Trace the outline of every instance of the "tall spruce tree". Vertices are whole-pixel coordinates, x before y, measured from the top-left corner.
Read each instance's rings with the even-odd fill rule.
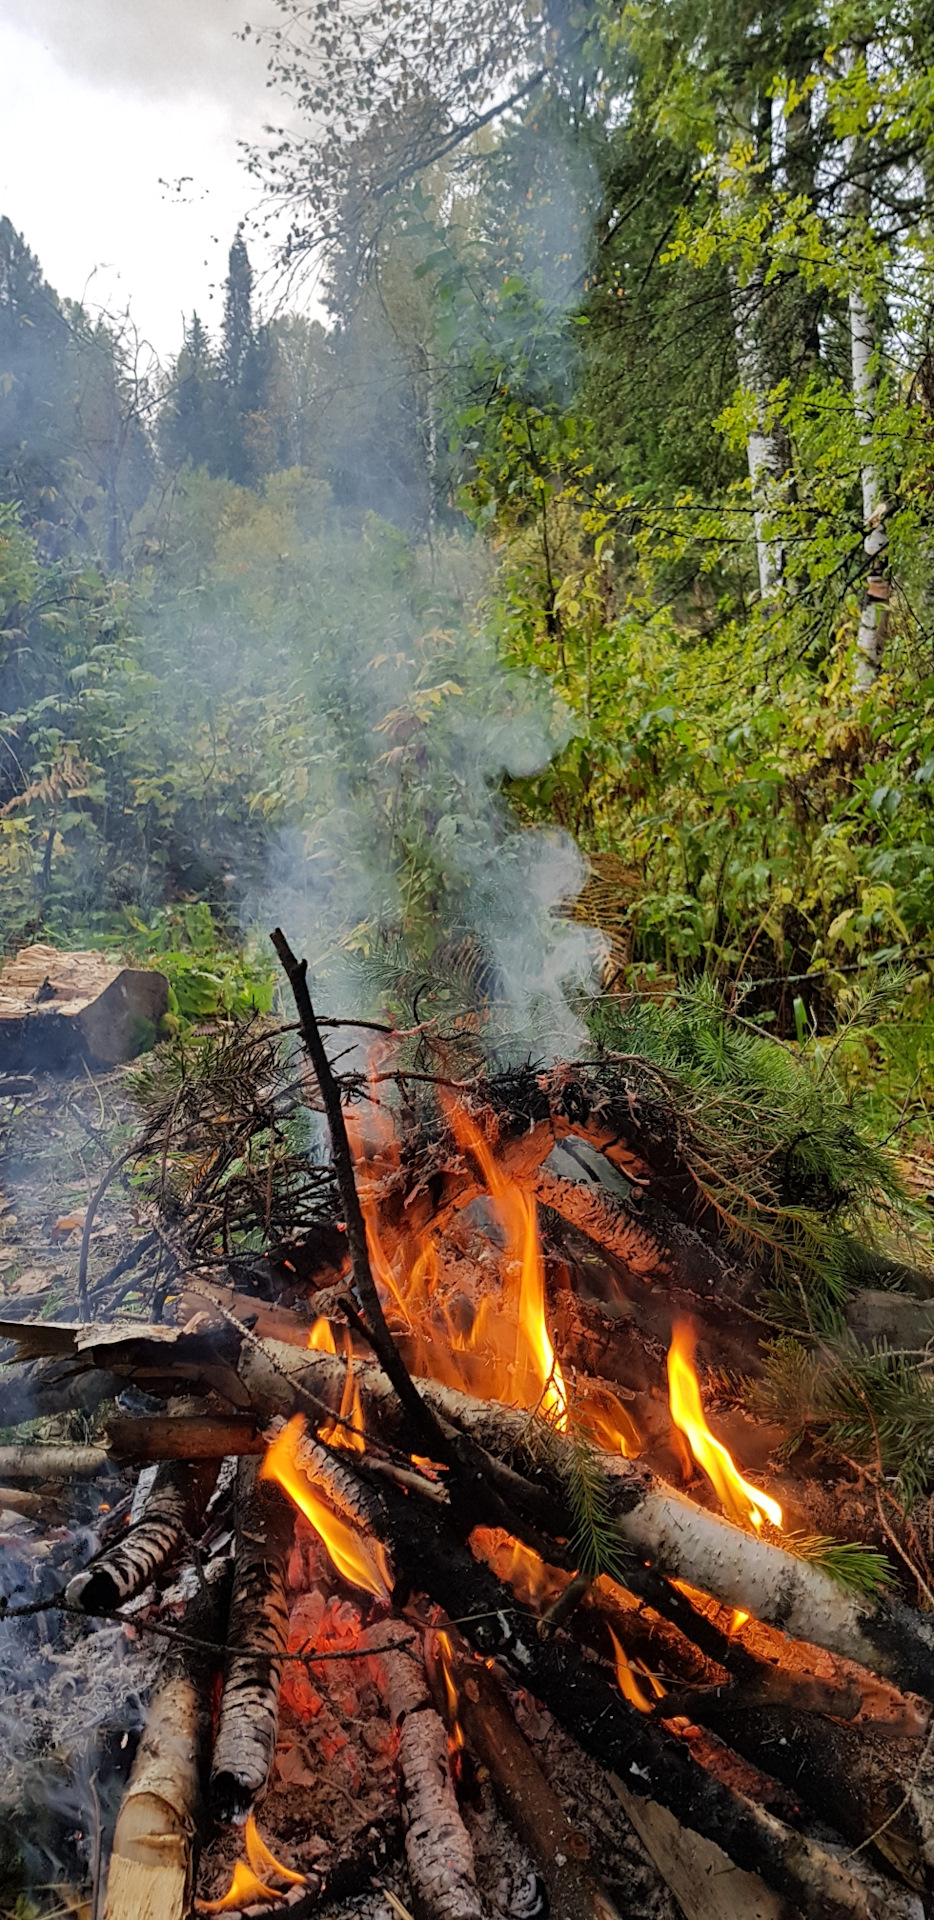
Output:
[[[259,354],[253,314],[253,273],[242,232],[239,228],[229,252],[225,293],[220,365],[223,406],[221,429],[224,468],[230,478],[241,484],[249,484],[255,477],[255,465],[250,446],[249,416],[255,414],[259,405]]]
[[[173,368],[159,422],[159,437],[162,454],[169,467],[174,469],[188,462],[194,467],[206,467],[213,473],[218,472],[219,438],[219,378],[217,365],[206,330],[196,311],[184,332],[183,345]]]

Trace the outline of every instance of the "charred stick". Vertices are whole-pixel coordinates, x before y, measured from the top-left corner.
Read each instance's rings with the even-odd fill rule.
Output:
[[[398,1760],[404,1813],[406,1862],[419,1920],[483,1920],[484,1909],[477,1886],[473,1847],[461,1817],[451,1774],[447,1732],[433,1703],[422,1660],[411,1646],[404,1651],[385,1651],[386,1640],[394,1633],[401,1639],[407,1631],[401,1624],[392,1625],[370,1628],[368,1637],[384,1646],[379,1658],[379,1671],[392,1722],[399,1732]]]
[[[230,1456],[262,1454],[265,1443],[251,1415],[207,1415],[175,1418],[167,1415],[115,1418],[108,1421],[106,1430],[107,1450],[101,1455],[104,1461],[143,1463],[173,1459],[188,1460],[218,1460]],[[52,1449],[24,1449],[14,1451],[34,1454]],[[0,1473],[7,1450],[0,1449]],[[85,1449],[86,1454],[101,1453],[100,1449]]]
[[[104,1920],[188,1920],[193,1886],[196,1842],[201,1816],[201,1791],[211,1733],[211,1695],[219,1658],[208,1650],[219,1637],[228,1589],[226,1572],[194,1598],[186,1616],[195,1640],[203,1649],[170,1644],[150,1702],[147,1722],[117,1819],[108,1875]]]
[[[202,1501],[196,1498],[190,1470],[180,1462],[161,1466],[141,1514],[123,1538],[94,1557],[91,1562],[67,1583],[65,1599],[89,1613],[121,1605],[149,1584],[159,1570],[177,1556],[195,1526]],[[203,1491],[199,1482],[196,1493]]]
[[[741,1792],[733,1790],[695,1759],[683,1741],[623,1699],[602,1672],[559,1636],[543,1642],[534,1613],[519,1603],[444,1527],[434,1513],[389,1494],[390,1525],[386,1540],[398,1568],[407,1568],[414,1583],[458,1622],[481,1656],[498,1658],[518,1683],[529,1689],[600,1764],[618,1774],[631,1792],[667,1807],[682,1824],[717,1843],[739,1867],[756,1874],[797,1907],[804,1920],[917,1920],[916,1898],[892,1883],[854,1870]]]
[[[398,1352],[387,1325],[370,1265],[365,1223],[357,1191],[352,1158],[339,1090],[315,1017],[307,982],[307,963],[294,955],[281,929],[275,929],[270,938],[288,978],[296,1004],[303,1039],[317,1077],[330,1130],[335,1168],[344,1211],[354,1284],[371,1329],[375,1349],[407,1415],[419,1433],[424,1450],[447,1456],[447,1446],[434,1418],[421,1399]]]
[[[278,1722],[279,1691],[288,1638],[287,1568],[294,1530],[294,1506],[274,1483],[257,1480],[257,1460],[243,1457],[238,1466],[236,1506],[236,1550],[223,1691],[210,1782],[210,1806],[215,1819],[241,1822],[266,1784],[273,1759]]]
[[[90,1312],[87,1280],[91,1235],[98,1206],[113,1181],[127,1163],[140,1154],[140,1143],[135,1141],[109,1165],[89,1201],[85,1213],[79,1257],[77,1284],[78,1305],[82,1318],[87,1322],[90,1318]]]
[[[66,1584],[65,1599],[88,1613],[115,1608],[149,1585],[158,1571],[178,1555],[185,1543],[195,1536],[216,1475],[216,1461],[198,1465],[175,1461],[161,1464],[138,1519],[120,1540],[100,1552]]]
[[[505,1814],[540,1867],[548,1890],[551,1912],[565,1920],[621,1920],[606,1891],[588,1863],[589,1848],[583,1836],[573,1828],[515,1720],[505,1692],[495,1672],[483,1662],[465,1656],[459,1636],[454,1637],[460,1648],[452,1664],[451,1675],[457,1698],[456,1715],[469,1748],[488,1771]]]

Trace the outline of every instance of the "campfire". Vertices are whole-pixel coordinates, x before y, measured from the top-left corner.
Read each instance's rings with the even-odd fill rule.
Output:
[[[445,1920],[505,1914],[598,1920],[640,1910],[622,1864],[628,1846],[690,1915],[904,1916],[923,1914],[934,1879],[934,1636],[927,1616],[900,1600],[836,1583],[816,1547],[803,1484],[750,1463],[716,1431],[705,1379],[755,1363],[758,1331],[747,1272],[712,1220],[683,1205],[656,1104],[625,1068],[457,1074],[426,1045],[412,1067],[396,1033],[377,1033],[365,1069],[335,1079],[301,966],[278,933],[274,940],[295,994],[303,1058],[291,1032],[245,1034],[229,1044],[254,1063],[248,1099],[220,1057],[212,1084],[154,1101],[135,1155],[156,1169],[144,1231],[109,1273],[91,1280],[85,1219],[77,1319],[5,1322],[39,1405],[53,1375],[129,1383],[161,1404],[111,1419],[104,1447],[52,1463],[36,1445],[4,1450],[3,1476],[26,1482],[140,1466],[136,1499],[43,1604],[124,1629],[158,1653],[141,1734],[100,1866],[102,1920],[357,1911]],[[287,1136],[295,1093],[327,1117],[331,1155],[318,1165]],[[119,1317],[128,1276],[159,1248],[158,1314]],[[602,1158],[617,1183],[573,1177],[555,1150],[565,1141]],[[597,1262],[613,1311],[582,1284]]]

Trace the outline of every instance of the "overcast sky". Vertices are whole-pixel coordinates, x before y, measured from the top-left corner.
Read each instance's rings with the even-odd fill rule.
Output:
[[[275,17],[274,0],[0,0],[0,128],[0,214],[7,214],[39,257],[47,278],[59,293],[85,299],[92,305],[131,308],[136,324],[164,358],[178,349],[183,314],[196,308],[213,331],[219,324],[227,252],[238,222],[256,203],[256,188],[237,158],[237,140],[259,137],[265,119],[282,119],[283,103],[265,89],[265,56],[252,39],[244,43],[236,36],[246,20],[256,25]],[[261,248],[250,242],[255,265],[262,268]]]

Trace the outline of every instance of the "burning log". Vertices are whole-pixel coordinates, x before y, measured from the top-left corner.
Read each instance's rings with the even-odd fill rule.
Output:
[[[863,1871],[855,1872],[803,1832],[796,1830],[741,1792],[733,1790],[693,1757],[685,1742],[620,1696],[603,1675],[562,1640],[542,1641],[536,1619],[424,1508],[414,1512],[403,1496],[386,1495],[392,1513],[386,1538],[398,1566],[412,1569],[413,1582],[450,1615],[465,1620],[470,1640],[483,1656],[499,1658],[520,1685],[527,1687],[603,1766],[618,1773],[629,1790],[668,1809],[684,1826],[716,1843],[743,1869],[756,1874],[796,1907],[805,1920],[919,1920],[916,1896]]]
[[[247,1457],[240,1460],[237,1477],[235,1566],[224,1683],[209,1791],[211,1811],[218,1820],[241,1822],[265,1786],[273,1760],[278,1722],[279,1691],[288,1639],[287,1568],[294,1530],[294,1508],[277,1487],[267,1481],[257,1482],[257,1461]]]
[[[477,1886],[473,1848],[459,1811],[451,1774],[448,1738],[443,1722],[434,1707],[423,1663],[410,1646],[380,1653],[379,1666],[393,1724],[399,1731],[398,1759],[404,1812],[406,1863],[420,1920],[484,1920],[484,1909]],[[382,1648],[393,1638],[411,1638],[408,1628],[383,1625],[369,1632]]]
[[[504,1812],[541,1869],[547,1887],[551,1912],[565,1920],[621,1920],[616,1909],[589,1865],[587,1841],[572,1826],[514,1718],[503,1688],[493,1669],[455,1649],[455,1636],[444,1635],[441,1658],[455,1696],[452,1706],[468,1747],[487,1769]]]
[[[607,1455],[603,1463],[621,1544],[657,1569],[792,1635],[870,1668],[902,1689],[934,1698],[934,1629],[929,1618],[893,1599],[864,1599],[837,1585],[817,1566],[705,1510],[634,1461]],[[564,1501],[570,1452],[561,1434],[540,1427],[530,1436],[528,1415],[501,1404],[476,1400],[430,1380],[419,1380],[416,1388],[435,1416],[459,1429],[497,1460],[520,1470],[535,1497],[533,1527],[540,1522],[543,1492],[565,1512],[564,1535],[573,1531]],[[241,1340],[237,1374],[238,1390],[260,1417],[306,1410],[310,1401],[330,1414],[339,1406],[344,1370],[336,1357],[271,1342],[259,1343],[246,1336]],[[419,1437],[407,1432],[405,1416],[384,1373],[373,1366],[357,1375],[361,1401],[369,1421],[387,1437],[417,1445]],[[197,1376],[199,1363],[213,1380],[217,1359],[198,1337],[177,1334],[174,1349],[179,1365]],[[48,1331],[57,1352],[81,1348],[81,1331],[48,1323],[28,1329],[32,1352]],[[147,1328],[125,1340],[124,1363],[131,1376],[137,1341],[144,1368],[153,1331]],[[515,1508],[522,1480],[516,1475],[511,1483]],[[543,1463],[542,1434],[547,1434],[547,1458]],[[489,1514],[489,1524],[502,1524],[498,1513]]]
[[[216,1462],[193,1465],[177,1460],[160,1465],[137,1520],[122,1538],[95,1556],[65,1587],[65,1600],[89,1613],[113,1610],[149,1585],[159,1569],[176,1556],[198,1530],[204,1507],[216,1477]]]
[[[211,1693],[218,1661],[208,1651],[171,1644],[150,1701],[146,1725],[116,1823],[107,1882],[104,1920],[188,1920],[194,1881],[194,1860],[201,1813],[201,1784],[211,1735]],[[208,1645],[217,1639],[228,1588],[223,1569],[218,1569],[218,1578],[202,1590],[189,1607],[185,1623],[192,1638]]]

